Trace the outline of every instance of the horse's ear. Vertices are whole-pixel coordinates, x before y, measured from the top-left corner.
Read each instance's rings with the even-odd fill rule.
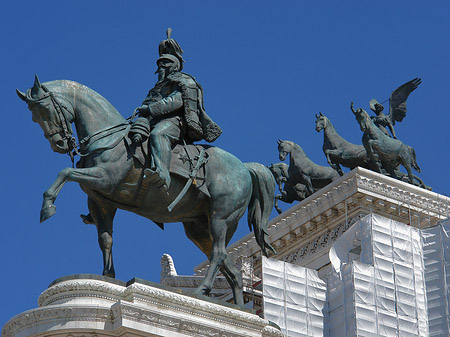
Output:
[[[19,98],[24,101],[27,102],[26,94],[17,89],[16,88],[16,92]]]
[[[319,117],[316,113],[315,116],[316,118],[320,118]]]
[[[323,116],[321,117],[325,116],[320,112],[319,111],[320,116]]]
[[[35,75],[35,79],[34,84],[31,90],[31,97],[39,97],[39,94],[42,89],[41,86],[41,84],[37,75],[36,73]]]
[[[277,144],[281,144],[282,141],[279,139],[277,140]]]

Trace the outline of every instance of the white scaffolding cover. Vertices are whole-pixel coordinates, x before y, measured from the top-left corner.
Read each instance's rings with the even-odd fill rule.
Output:
[[[424,262],[426,271],[425,276],[428,310],[428,314],[430,337],[439,336],[450,336],[450,315],[449,311],[450,295],[449,291],[450,277],[450,218],[435,226],[422,231],[424,244]]]
[[[326,285],[324,281],[319,278],[316,271],[299,266],[272,259],[263,258],[262,265],[263,299],[264,301],[264,314],[265,318],[277,324],[282,330],[285,335],[291,337],[312,337],[323,336],[324,326],[324,314],[326,303]]]
[[[328,276],[328,304],[329,308],[327,333],[330,337],[369,336],[428,336],[426,301],[424,278],[424,270],[421,235],[419,230],[395,221],[373,214],[365,217],[353,225],[358,227],[350,229],[348,234],[341,237],[330,251],[330,257],[335,271]],[[360,261],[349,262],[348,255],[355,242],[360,242],[361,248]]]

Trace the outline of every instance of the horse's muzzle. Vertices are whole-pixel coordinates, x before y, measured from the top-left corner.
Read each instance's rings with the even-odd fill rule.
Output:
[[[67,139],[66,139],[62,137],[58,134],[54,134],[54,135],[48,138],[48,140],[53,151],[62,154],[69,152],[69,145]]]

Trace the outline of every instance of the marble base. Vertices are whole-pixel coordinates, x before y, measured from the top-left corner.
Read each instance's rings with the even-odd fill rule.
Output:
[[[134,279],[126,283],[105,277],[93,275],[73,275],[55,281],[38,297],[39,308],[29,310],[16,316],[6,323],[2,330],[2,337],[26,337],[30,336],[63,337],[143,336],[261,336],[282,336],[281,332],[269,322],[250,312],[231,305],[200,296],[184,293],[180,290],[163,286],[140,279]]]

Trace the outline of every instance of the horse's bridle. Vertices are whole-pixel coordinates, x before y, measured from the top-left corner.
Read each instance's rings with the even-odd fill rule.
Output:
[[[45,93],[43,96],[30,102],[29,103],[31,109],[33,105],[38,104],[48,98],[50,98],[54,109],[58,118],[58,123],[48,131],[44,131],[44,134],[47,139],[54,135],[54,134],[61,133],[63,134],[62,140],[67,140],[70,149],[67,152],[71,157],[73,163],[73,155],[71,151],[73,150],[77,153],[77,144],[71,126],[71,122],[67,120],[66,116],[63,111],[64,108],[72,117],[72,119],[75,117],[73,112],[71,112],[67,106],[57,100],[52,92],[43,85],[41,87]]]
[[[75,117],[74,113],[69,110],[63,103],[59,102],[51,91],[43,85],[41,86],[45,93],[44,96],[29,103],[31,105],[37,104],[45,99],[50,97],[53,107],[55,110],[59,120],[59,124],[45,133],[45,137],[48,138],[57,133],[63,133],[63,140],[67,140],[69,147],[67,153],[70,157],[72,162],[72,167],[74,164],[74,156],[77,155],[84,157],[88,156],[94,152],[111,149],[118,145],[123,138],[127,135],[129,130],[131,127],[131,121],[123,123],[98,131],[91,135],[85,137],[79,142],[87,149],[95,142],[100,139],[108,136],[116,132],[127,130],[124,134],[124,136],[119,138],[116,142],[107,146],[83,153],[80,153],[81,149],[77,142],[72,130],[71,123],[63,112],[64,108],[72,117],[72,121]],[[134,118],[136,111],[133,115],[130,119]]]

